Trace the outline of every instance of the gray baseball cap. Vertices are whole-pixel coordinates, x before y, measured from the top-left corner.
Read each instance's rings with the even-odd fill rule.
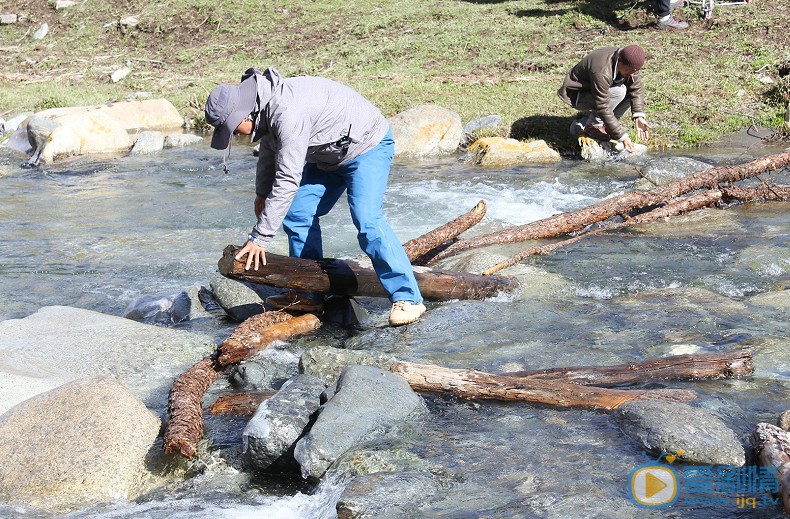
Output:
[[[208,123],[215,127],[211,143],[213,149],[223,150],[228,147],[233,133],[240,123],[255,110],[257,97],[257,88],[256,79],[254,75],[237,85],[221,84],[214,88],[208,97],[205,108],[205,118]]]

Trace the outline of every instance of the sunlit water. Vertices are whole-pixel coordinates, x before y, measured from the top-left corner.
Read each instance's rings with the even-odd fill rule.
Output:
[[[423,321],[404,328],[384,328],[386,305],[370,300],[371,320],[355,331],[325,330],[287,346],[296,354],[313,344],[391,352],[402,360],[495,372],[548,367],[629,363],[674,353],[722,351],[749,346],[755,350],[756,375],[746,380],[667,384],[699,393],[695,404],[714,412],[745,440],[757,421],[773,422],[787,406],[790,365],[787,316],[773,307],[760,304],[760,295],[783,290],[790,284],[790,214],[781,202],[702,211],[633,229],[595,235],[552,254],[527,260],[526,267],[553,281],[552,290],[503,296],[486,301],[432,303]],[[417,517],[694,517],[781,517],[781,509],[772,505],[740,510],[736,504],[689,505],[681,499],[669,510],[638,510],[628,498],[627,479],[631,469],[646,462],[640,448],[611,425],[605,413],[425,395],[430,413],[397,427],[399,433],[361,445],[353,460],[345,460],[317,487],[241,473],[222,461],[223,452],[238,452],[243,420],[209,419],[206,435],[216,447],[186,481],[172,473],[172,483],[130,503],[102,504],[73,513],[68,517],[215,518],[331,518],[344,485],[343,464],[369,463],[383,470],[420,470],[439,475],[443,491],[427,497]],[[173,295],[193,286],[208,286],[225,245],[242,243],[252,224],[255,159],[246,145],[235,145],[230,174],[223,173],[220,154],[204,146],[167,150],[152,158],[81,159],[64,166],[25,169],[5,158],[0,173],[0,320],[26,317],[45,305],[67,305],[119,316],[134,298],[151,294]],[[635,166],[621,163],[590,164],[567,160],[555,165],[488,170],[464,164],[454,158],[394,165],[385,205],[385,214],[403,242],[470,210],[481,199],[488,201],[488,214],[475,232],[490,231],[577,209],[630,190],[638,173]],[[346,205],[341,202],[324,221],[325,255],[349,258],[359,253]],[[709,150],[696,155],[711,164],[738,163],[775,150],[763,148],[751,151]],[[233,323],[217,321],[178,325],[224,339]],[[34,511],[0,506],[0,517],[24,518],[45,516]],[[788,174],[767,173],[762,179],[786,185]],[[498,254],[516,253],[525,243],[494,248]],[[280,234],[270,249],[283,254],[288,249]],[[159,470],[165,478],[173,468],[163,461]],[[221,380],[211,391],[215,395],[228,387]]]

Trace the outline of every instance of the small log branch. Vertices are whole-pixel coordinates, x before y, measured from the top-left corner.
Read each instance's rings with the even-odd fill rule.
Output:
[[[222,367],[216,364],[216,354],[204,358],[176,379],[171,388],[168,401],[168,407],[170,418],[164,436],[163,448],[165,453],[177,453],[191,460],[197,448],[197,444],[203,434],[204,429],[203,414],[201,401],[204,393],[213,382],[217,380]]]
[[[213,415],[222,415],[251,416],[255,413],[260,405],[274,395],[277,391],[258,391],[254,392],[238,393],[220,396],[208,409],[209,413]]]
[[[778,494],[781,499],[786,514],[790,514],[790,434],[777,426],[765,423],[758,423],[753,433],[751,440],[757,458],[762,466],[776,467],[778,471]]]
[[[462,233],[480,222],[486,213],[487,207],[485,201],[481,200],[472,210],[445,224],[427,233],[404,244],[403,246],[412,264],[417,265],[426,265],[432,257],[439,253],[437,248],[455,238]]]
[[[277,340],[285,341],[295,336],[313,331],[321,326],[321,320],[314,314],[303,314],[282,322],[274,324],[262,330],[254,337],[246,341],[223,342],[218,348],[218,365],[225,366],[236,363],[249,358],[267,347],[273,342]]]
[[[750,349],[725,352],[677,355],[630,364],[609,366],[590,366],[566,367],[505,373],[500,375],[516,378],[534,380],[563,380],[571,384],[586,385],[593,385],[601,387],[618,386],[669,380],[693,380],[731,378],[737,378],[747,376],[753,373],[755,369],[752,358],[753,354]]]
[[[510,243],[549,237],[581,231],[588,225],[605,220],[615,215],[626,214],[635,209],[661,204],[688,193],[701,189],[711,189],[720,184],[740,181],[790,164],[790,151],[773,155],[769,155],[741,165],[709,168],[646,191],[631,192],[605,200],[582,209],[549,217],[541,220],[456,242],[439,253],[432,261],[445,258],[469,249],[497,244]]]
[[[621,223],[608,225],[592,231],[561,241],[547,245],[530,247],[482,272],[482,275],[491,275],[503,269],[516,264],[529,256],[547,254],[562,247],[570,245],[586,237],[635,225],[642,224],[686,213],[693,210],[711,206],[722,201],[733,201],[752,202],[764,200],[790,200],[790,187],[784,186],[766,186],[759,188],[741,188],[729,186],[705,191],[691,195],[685,198],[679,199],[645,213],[634,216]]]
[[[388,297],[373,269],[363,267],[352,261],[326,258],[318,261],[284,256],[271,253],[266,254],[267,264],[256,270],[244,270],[244,262],[234,259],[239,247],[229,245],[223,252],[223,256],[218,263],[220,272],[227,277],[260,284],[320,294],[357,295],[380,297]],[[511,291],[518,287],[518,282],[515,278],[482,276],[465,273],[425,269],[427,271],[415,271],[415,276],[423,297],[428,300],[443,301],[454,299],[483,299],[504,291]]]
[[[654,398],[686,402],[695,399],[696,395],[691,391],[670,389],[650,390],[619,390],[572,384],[557,379],[547,380],[503,376],[467,369],[453,369],[430,365],[396,362],[390,368],[391,372],[405,379],[415,391],[425,391],[448,392],[464,398],[476,398],[512,401],[522,401],[559,407],[579,407],[608,410],[613,410],[626,401],[641,398]]]

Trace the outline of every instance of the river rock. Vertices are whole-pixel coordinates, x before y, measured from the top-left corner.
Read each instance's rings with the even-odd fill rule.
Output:
[[[158,153],[162,151],[164,144],[164,137],[162,133],[158,131],[142,131],[139,135],[133,147],[129,153],[133,155],[141,155]]]
[[[144,295],[131,302],[124,311],[122,315],[125,318],[137,321],[151,324],[155,323],[166,324],[171,322],[170,310],[173,304],[173,300],[169,296],[163,295]]]
[[[16,14],[4,14],[0,15],[0,25],[5,25],[17,23],[18,19],[18,15]]]
[[[224,309],[230,319],[237,322],[241,322],[254,315],[261,314],[264,310],[264,299],[261,295],[246,284],[242,282],[230,279],[218,274],[210,281],[210,286],[215,299],[220,306]],[[272,290],[271,294],[278,293]]]
[[[30,162],[33,164],[38,164],[42,153],[44,149],[51,140],[52,133],[62,125],[53,120],[46,117],[32,116],[27,123],[27,136],[30,146],[34,149]]]
[[[0,495],[10,502],[51,510],[64,510],[106,500],[133,499],[141,493],[141,475],[145,472],[144,459],[159,434],[160,421],[130,391],[114,378],[103,376],[76,380],[22,402],[0,417]]]
[[[338,519],[363,519],[367,518],[384,519],[399,519],[405,517],[421,517],[417,512],[420,506],[436,495],[441,485],[433,474],[422,472],[379,472],[371,474],[354,477],[344,490],[336,505]]]
[[[61,385],[61,381],[55,379],[51,379],[29,376],[23,376],[5,372],[0,372],[0,415],[1,415],[19,403],[36,395],[55,388]]]
[[[293,450],[297,441],[301,436],[320,406],[321,395],[326,387],[322,381],[309,375],[297,375],[284,384],[276,394],[261,404],[242,432],[244,451],[250,463],[254,468],[275,471],[298,472],[298,465],[293,458]]]
[[[299,373],[299,356],[291,351],[286,347],[280,347],[276,343],[266,348],[250,359],[242,362],[228,369],[228,378],[237,390],[244,391],[263,391],[281,388],[287,381]]]
[[[673,180],[685,177],[696,172],[713,167],[709,164],[701,161],[686,157],[666,157],[658,159],[654,159],[648,162],[640,168],[642,175],[654,186],[663,185]]]
[[[390,372],[366,366],[350,366],[344,370],[334,389],[335,393],[321,409],[318,418],[306,436],[297,443],[294,456],[300,465],[303,478],[320,477],[336,459],[364,438],[378,429],[386,427],[396,421],[402,420],[423,407],[422,399],[414,392],[406,381]]]
[[[319,346],[306,351],[300,356],[299,368],[300,372],[317,377],[328,385],[336,382],[346,367],[353,365],[362,365],[371,366],[388,371],[391,365],[398,360],[388,353],[379,353]]]
[[[675,455],[683,462],[711,465],[722,465],[741,466],[745,464],[745,451],[734,432],[719,419],[706,411],[683,403],[654,399],[635,399],[622,404],[611,414],[611,420],[618,425],[627,436],[640,443],[643,448],[654,454],[665,452],[671,455]]]
[[[463,126],[463,131],[466,135],[474,132],[480,129],[488,127],[496,127],[500,125],[502,121],[502,116],[494,114],[482,117],[469,122]]]
[[[212,317],[212,315],[208,310],[204,304],[207,298],[211,298],[210,293],[205,287],[199,287],[195,286],[176,295],[173,299],[170,314],[173,323],[178,323],[186,321],[193,321],[199,319]]]
[[[12,133],[16,131],[23,122],[33,115],[33,112],[26,111],[14,115],[8,119],[2,119],[2,123],[0,126],[0,133]]]
[[[322,321],[325,323],[332,323],[347,327],[354,326],[361,323],[368,318],[369,314],[353,297],[345,296],[333,296],[326,298],[324,305],[324,311]]]
[[[393,135],[395,142],[395,156],[427,157],[455,152],[462,141],[463,135],[463,129],[460,116],[456,113],[439,106],[427,104],[418,106],[395,115],[390,120]]]
[[[610,141],[598,141],[586,136],[580,136],[578,140],[581,150],[581,157],[586,160],[592,161],[601,160],[632,160],[636,158],[640,158],[647,154],[647,147],[642,144],[634,143],[635,150],[633,153],[625,151],[622,143],[618,143],[614,144]]]
[[[48,163],[67,156],[100,153],[115,153],[128,151],[132,144],[129,133],[147,130],[158,131],[179,128],[183,125],[183,118],[168,100],[161,99],[156,100],[141,100],[119,101],[102,105],[82,107],[53,108],[39,112],[35,116],[49,118],[61,125],[51,133],[49,141],[41,154],[41,162]]]
[[[183,147],[190,146],[202,142],[203,138],[197,135],[191,134],[170,134],[165,137],[164,144],[164,148]]]
[[[113,375],[151,408],[166,411],[167,395],[174,379],[203,357],[215,351],[214,336],[143,324],[122,317],[106,315],[88,310],[59,306],[48,306],[25,318],[0,321],[0,371],[66,382],[79,378],[101,375]]]
[[[487,137],[476,140],[469,148],[465,160],[478,165],[499,167],[533,163],[555,162],[560,160],[560,154],[551,148],[542,140],[534,141],[527,143],[510,138],[494,137]]]

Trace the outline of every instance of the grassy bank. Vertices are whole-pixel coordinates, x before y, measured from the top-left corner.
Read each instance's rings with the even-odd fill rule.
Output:
[[[235,82],[248,66],[273,66],[286,76],[302,74],[322,75],[351,85],[373,101],[389,116],[422,103],[435,103],[460,113],[463,123],[487,114],[501,114],[504,123],[494,133],[524,139],[543,138],[563,150],[573,145],[566,133],[573,111],[558,100],[555,93],[566,71],[586,53],[599,46],[643,45],[648,57],[644,72],[649,119],[656,125],[652,147],[697,146],[755,123],[780,129],[785,111],[781,87],[790,81],[790,0],[719,7],[707,28],[698,7],[684,7],[675,13],[693,25],[688,31],[656,31],[651,1],[591,1],[536,0],[502,1],[491,0],[319,1],[273,0],[265,3],[242,0],[87,1],[57,11],[52,3],[30,0],[2,0],[0,14],[24,15],[18,23],[0,26],[0,113],[19,108],[38,110],[51,107],[93,104],[128,97],[141,90],[168,99],[185,115],[202,122],[202,106],[209,91],[219,82]],[[109,76],[126,62],[133,72],[116,84]],[[135,15],[140,25],[123,31],[117,20]],[[39,41],[31,37],[44,21],[49,25],[49,35]]]

